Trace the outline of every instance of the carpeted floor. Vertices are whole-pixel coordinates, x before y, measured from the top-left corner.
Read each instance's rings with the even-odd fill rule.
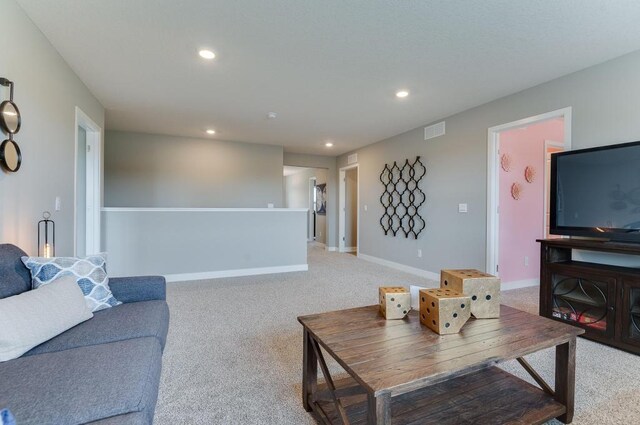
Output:
[[[353,256],[327,252],[317,247],[309,247],[309,272],[222,279],[168,284],[168,300],[171,311],[171,326],[163,360],[163,370],[156,416],[156,424],[315,424],[301,406],[300,389],[302,355],[301,327],[295,318],[300,315],[377,303],[377,287],[383,285],[407,285],[438,286],[434,282],[361,260]],[[640,357],[580,338],[577,347],[576,424],[627,424],[640,422]],[[537,313],[537,287],[503,292],[504,303],[533,313]],[[527,358],[549,383],[553,384],[554,350],[546,350]],[[502,367],[523,378],[529,378],[514,361]],[[332,364],[332,370],[338,370],[338,365]]]

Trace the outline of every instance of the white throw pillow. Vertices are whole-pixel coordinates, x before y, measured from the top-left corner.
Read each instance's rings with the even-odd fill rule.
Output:
[[[93,314],[88,307],[81,289],[76,282],[75,276],[68,275],[38,289],[25,292],[21,294],[5,298],[0,300],[0,361],[5,361],[17,358],[34,347],[48,340],[78,324],[92,318]]]

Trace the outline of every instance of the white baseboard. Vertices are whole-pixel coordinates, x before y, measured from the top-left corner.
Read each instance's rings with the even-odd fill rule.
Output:
[[[299,264],[301,265],[280,266],[227,270],[205,272],[163,275],[167,282],[175,282],[199,280],[246,276],[247,276],[293,272],[308,271],[308,264]]]
[[[357,247],[345,247],[339,252],[348,253],[353,252],[357,252]]]
[[[376,257],[360,253],[358,257],[364,260],[382,265],[412,274],[439,282],[440,280],[440,274],[390,261]],[[535,279],[530,279],[508,282],[501,282],[501,290],[503,291],[523,288],[535,286],[539,286],[540,279],[534,278]]]
[[[532,279],[528,279],[516,281],[508,282],[501,282],[501,290],[503,291],[523,288],[535,286],[539,286],[540,280],[541,279],[536,278]]]
[[[382,265],[405,272],[436,281],[440,282],[440,274],[429,271],[417,268],[394,262],[368,255],[360,253],[358,257],[364,260]]]
[[[326,246],[326,250],[331,252],[335,252],[337,251],[337,247],[334,247]]]

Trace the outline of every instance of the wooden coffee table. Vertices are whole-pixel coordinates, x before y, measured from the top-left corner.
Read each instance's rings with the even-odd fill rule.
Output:
[[[299,321],[303,326],[303,406],[323,424],[431,424],[540,424],[555,417],[570,424],[574,410],[575,364],[576,336],[583,333],[582,329],[501,305],[501,317],[497,319],[470,320],[459,334],[440,336],[420,324],[417,312],[413,311],[403,320],[386,320],[380,316],[377,305],[299,317]],[[556,347],[555,389],[551,388],[522,357],[549,347]],[[541,388],[532,385],[493,365],[516,358]],[[331,377],[320,346],[351,375],[336,381]],[[318,364],[324,377],[324,383],[318,383]]]

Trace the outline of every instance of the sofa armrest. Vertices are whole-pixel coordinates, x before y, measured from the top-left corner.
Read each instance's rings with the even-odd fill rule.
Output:
[[[110,288],[115,298],[119,301],[126,303],[155,300],[166,300],[166,282],[164,276],[138,276],[132,277],[109,278],[109,284]]]

